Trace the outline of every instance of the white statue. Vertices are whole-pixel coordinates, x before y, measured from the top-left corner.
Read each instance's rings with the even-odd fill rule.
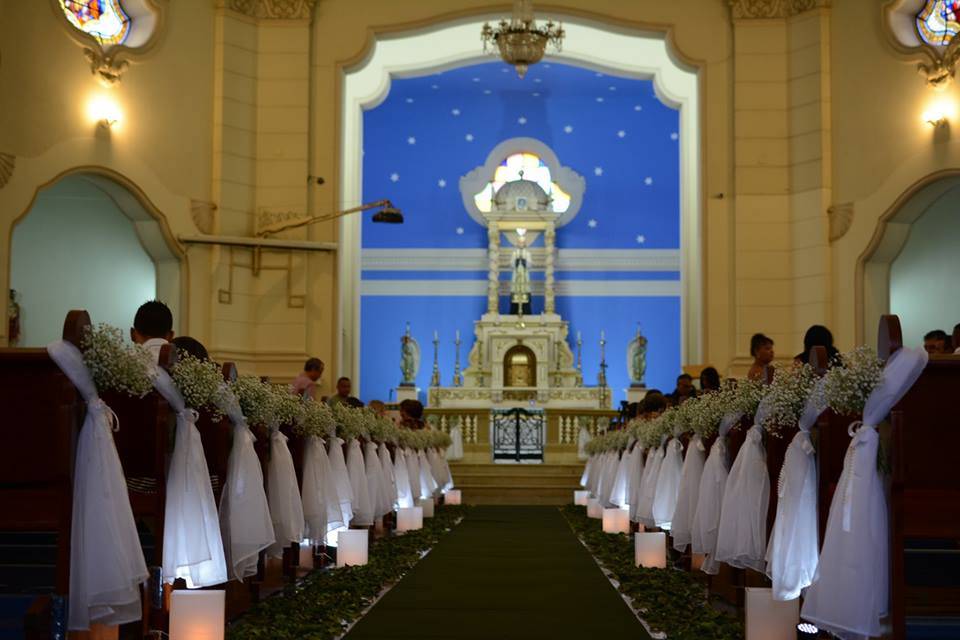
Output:
[[[530,296],[531,292],[530,285],[529,269],[531,262],[531,255],[525,244],[525,229],[517,229],[518,239],[517,244],[511,256],[512,273],[511,280],[511,302],[510,313],[520,315],[531,313]]]

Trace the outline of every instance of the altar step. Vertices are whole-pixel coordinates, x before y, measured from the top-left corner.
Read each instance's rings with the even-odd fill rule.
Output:
[[[453,463],[451,469],[456,488],[462,490],[464,502],[468,504],[501,505],[557,505],[569,503],[573,498],[573,491],[579,489],[579,481],[584,465],[522,464],[459,464]]]

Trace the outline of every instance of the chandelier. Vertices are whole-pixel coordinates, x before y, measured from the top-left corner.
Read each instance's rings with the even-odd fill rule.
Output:
[[[487,22],[481,31],[481,38],[484,44],[484,52],[488,52],[488,46],[494,43],[502,59],[507,63],[515,67],[520,78],[524,77],[529,66],[540,61],[544,55],[547,44],[553,44],[557,51],[561,50],[565,33],[561,24],[556,24],[549,20],[543,27],[538,27],[533,16],[532,0],[514,0],[513,14],[510,20],[501,20],[495,30]]]

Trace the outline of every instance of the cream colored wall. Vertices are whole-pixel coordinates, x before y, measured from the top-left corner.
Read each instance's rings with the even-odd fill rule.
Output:
[[[307,354],[327,360],[330,379],[336,377],[336,262],[334,254],[263,252],[260,273],[253,275],[251,251],[227,249],[180,245],[174,238],[206,232],[250,236],[259,215],[324,213],[345,205],[338,196],[339,99],[343,69],[360,60],[375,37],[471,15],[506,13],[507,2],[424,0],[418,2],[323,0],[313,9],[313,18],[276,19],[276,0],[165,2],[164,32],[148,55],[134,59],[119,85],[107,90],[97,82],[81,52],[47,2],[7,3],[0,33],[0,152],[16,156],[14,174],[0,190],[0,237],[5,255],[13,222],[27,210],[38,188],[66,172],[90,166],[119,177],[161,221],[174,251],[185,256],[183,330],[205,341],[218,356],[237,360],[244,369],[281,378],[293,376]],[[841,347],[849,347],[875,319],[857,320],[857,265],[884,214],[898,196],[929,173],[959,164],[960,151],[953,141],[937,142],[920,115],[932,99],[958,97],[954,86],[939,94],[928,88],[912,62],[894,51],[882,30],[880,7],[872,0],[845,1],[823,9],[808,3],[769,2],[772,17],[746,17],[759,3],[728,2],[696,0],[681,3],[559,0],[537,6],[542,14],[586,16],[614,28],[665,31],[677,58],[699,71],[702,105],[705,360],[734,373],[747,365],[747,339],[756,330],[773,335],[782,356],[795,353],[806,325],[821,321],[833,327]],[[99,134],[83,110],[94,94],[109,94],[124,109],[123,123],[109,138]],[[850,203],[855,214],[849,232],[831,243],[828,207]],[[293,238],[336,241],[337,225],[329,223],[286,234]],[[9,258],[0,259],[0,287],[8,286]],[[777,14],[785,5],[814,7],[795,15]],[[193,214],[210,210],[207,202],[217,207],[209,223]],[[308,185],[307,174],[325,177],[324,186]]]

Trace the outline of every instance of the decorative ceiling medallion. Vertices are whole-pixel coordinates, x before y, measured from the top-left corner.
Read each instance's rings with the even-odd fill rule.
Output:
[[[163,16],[168,0],[49,0],[60,21],[74,40],[80,45],[94,75],[103,83],[109,86],[119,81],[129,65],[128,59],[144,53],[154,46],[162,29]]]
[[[257,19],[281,19],[302,20],[311,18],[317,0],[217,0],[217,6]]]
[[[883,27],[893,47],[903,54],[925,58],[916,67],[931,87],[945,86],[954,78],[957,66],[960,61],[960,38],[955,37],[960,31],[958,19],[960,3],[955,0],[890,0],[883,8]]]

